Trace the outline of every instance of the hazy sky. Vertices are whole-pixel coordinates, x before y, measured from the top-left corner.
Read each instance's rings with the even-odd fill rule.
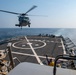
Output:
[[[24,13],[34,5],[35,5],[38,7],[36,8],[27,14],[34,15],[46,15],[49,17],[42,17],[34,16],[36,17],[32,16],[29,16],[29,17],[31,20],[31,28],[76,28],[76,0],[0,0],[0,10],[4,10],[16,12]],[[0,28],[4,28],[8,27],[9,28],[13,28],[11,27],[15,28],[15,24],[19,23],[18,22],[18,18],[17,15],[10,14],[2,12],[0,12]]]

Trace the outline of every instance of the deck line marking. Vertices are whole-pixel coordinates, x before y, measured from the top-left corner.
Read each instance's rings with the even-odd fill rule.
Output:
[[[35,55],[31,54],[24,53],[16,52],[11,52],[14,54],[22,55],[26,56],[30,56],[35,57]],[[41,58],[46,58],[46,56],[37,56]],[[48,57],[48,59],[52,59],[50,58],[55,59],[54,57],[53,57]],[[65,61],[67,60],[60,59],[59,60]]]
[[[61,40],[61,41],[63,49],[63,54],[66,54],[66,52],[62,39]]]
[[[28,43],[28,44],[30,47],[35,56],[37,60],[40,65],[44,65],[43,64],[36,53],[34,49],[29,41],[25,35],[25,38]]]
[[[22,55],[30,56],[34,56],[36,55],[24,53],[18,52],[13,52],[11,53]]]

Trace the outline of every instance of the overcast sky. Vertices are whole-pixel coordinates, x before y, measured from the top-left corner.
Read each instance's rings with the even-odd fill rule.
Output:
[[[76,28],[76,0],[0,0],[0,10],[4,10],[11,11],[15,12],[24,13],[34,5],[35,5],[38,7],[36,8],[28,13],[28,14],[33,15],[46,15],[49,17],[42,17],[34,16],[36,17],[32,16],[29,16],[29,17],[31,20],[31,28]],[[18,15],[8,14],[9,13],[0,12],[0,28],[7,28],[5,27],[9,28],[13,28],[11,27],[15,28],[15,24],[19,23],[18,22]]]

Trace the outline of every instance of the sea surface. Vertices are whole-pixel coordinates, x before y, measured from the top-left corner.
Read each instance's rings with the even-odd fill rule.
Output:
[[[60,35],[62,35],[64,37],[69,37],[76,45],[76,28],[22,28],[24,29],[16,28],[0,28],[0,40],[2,40],[14,37],[20,36],[33,35],[37,35],[41,34],[44,35],[48,34],[51,35],[51,34],[59,36]]]

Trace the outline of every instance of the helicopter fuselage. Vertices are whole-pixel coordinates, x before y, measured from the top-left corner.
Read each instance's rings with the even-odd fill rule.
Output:
[[[21,27],[23,26],[27,26],[27,24],[29,28],[31,23],[30,24],[30,20],[29,17],[21,16],[19,16],[19,20],[18,18],[19,22],[20,23],[15,25]]]
[[[27,26],[27,24],[29,28],[31,23],[30,24],[30,20],[29,17],[26,16],[30,16],[26,13],[28,13],[32,10],[36,8],[38,6],[33,5],[35,6],[32,6],[29,10],[24,13],[19,13],[13,12],[2,10],[0,10],[0,12],[10,13],[11,14],[19,15],[18,19],[19,23],[19,24],[14,25],[17,26],[18,26],[22,28],[22,26]]]

